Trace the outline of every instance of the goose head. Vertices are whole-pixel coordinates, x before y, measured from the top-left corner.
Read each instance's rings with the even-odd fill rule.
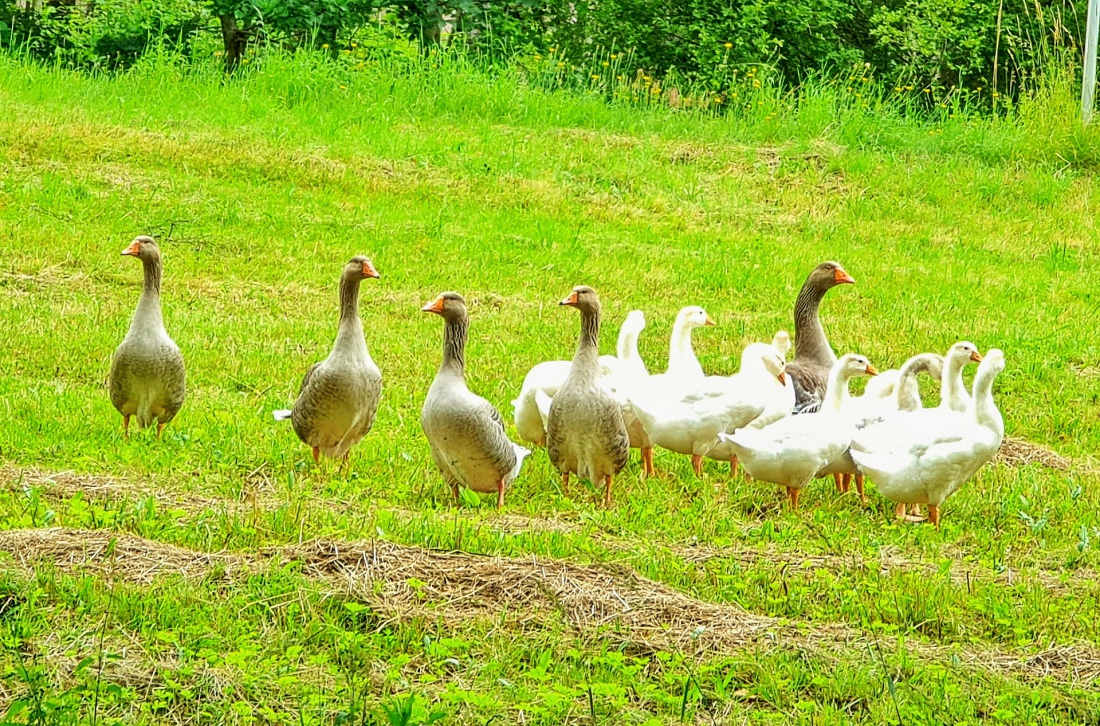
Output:
[[[358,255],[351,258],[345,267],[344,276],[350,279],[359,280],[370,278],[380,278],[379,274],[369,259],[364,256]]]
[[[132,256],[136,257],[144,262],[147,261],[157,259],[160,255],[158,246],[153,238],[148,236],[143,235],[136,238],[120,253],[125,256]]]
[[[1000,349],[989,349],[982,359],[981,363],[979,366],[979,371],[990,371],[993,376],[998,375],[1005,370],[1005,359],[1004,352]]]
[[[716,324],[701,306],[688,306],[681,309],[678,314],[674,327],[687,330],[705,326],[715,326]]]
[[[600,307],[599,297],[594,289],[586,285],[577,285],[568,296],[559,302],[559,305],[574,307],[584,313],[594,313],[599,311]]]
[[[781,357],[786,358],[792,344],[790,334],[784,330],[779,330],[774,336],[771,344],[779,354]]]
[[[622,329],[635,333],[639,333],[645,328],[646,324],[644,313],[639,310],[634,310],[629,312],[622,325]]]
[[[874,376],[878,374],[877,370],[865,356],[850,353],[843,356],[837,361],[836,367],[840,372],[840,376],[842,380],[846,380],[863,375]]]
[[[826,261],[818,265],[810,274],[807,279],[806,284],[823,292],[837,285],[844,284],[855,284],[855,280],[839,263],[832,261]]]
[[[440,294],[431,302],[421,308],[422,312],[438,314],[446,320],[450,320],[461,319],[465,317],[467,308],[463,297],[456,292],[447,291]]]
[[[941,380],[943,375],[945,360],[943,356],[936,354],[927,354],[923,370],[937,381]]]
[[[786,378],[785,371],[786,363],[784,358],[774,351],[766,352],[762,355],[762,360],[764,368],[768,373],[776,378],[782,386],[786,386]]]
[[[953,345],[946,356],[947,360],[958,364],[960,368],[965,366],[969,362],[980,362],[984,359],[974,344],[968,341],[959,341]]]

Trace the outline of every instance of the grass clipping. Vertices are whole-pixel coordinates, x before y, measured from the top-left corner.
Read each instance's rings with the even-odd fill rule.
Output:
[[[161,578],[240,580],[275,566],[294,566],[305,576],[339,589],[350,597],[369,604],[382,619],[378,627],[418,616],[455,624],[475,619],[505,620],[518,629],[561,621],[581,635],[605,637],[650,650],[677,648],[695,651],[729,651],[755,647],[795,647],[828,654],[843,650],[868,652],[872,639],[846,625],[791,622],[744,612],[739,607],[701,602],[626,569],[577,564],[553,559],[491,557],[459,552],[443,552],[379,541],[349,542],[317,540],[297,545],[264,549],[257,554],[199,552],[130,535],[106,531],[56,528],[1,531],[0,546],[26,572],[46,562],[63,569],[92,572],[138,584],[149,584]],[[954,658],[975,668],[1087,684],[1100,680],[1100,652],[1088,646],[1060,646],[1027,653],[985,647],[967,648],[909,640],[903,647],[917,656],[943,661]]]

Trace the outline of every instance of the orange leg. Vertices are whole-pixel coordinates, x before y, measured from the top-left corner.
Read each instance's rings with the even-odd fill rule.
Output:
[[[739,464],[738,457],[735,455],[730,458],[730,473],[731,477],[735,476],[737,472]]]
[[[457,483],[451,484],[452,493],[455,500],[455,506],[457,507],[460,503],[460,496],[459,487]]]
[[[916,503],[912,503],[909,508],[909,514],[915,517],[921,518],[921,514],[920,505]]]
[[[940,525],[940,518],[939,505],[928,504],[928,510],[929,518],[934,525],[938,529]]]
[[[158,421],[157,432],[157,438],[160,439],[164,428],[165,424]]]
[[[646,477],[655,475],[655,470],[653,462],[654,456],[654,451],[652,447],[644,447],[641,451],[642,454],[644,473]]]
[[[902,521],[906,520],[906,505],[900,501],[896,506],[895,511],[895,518]]]
[[[318,447],[312,447],[312,453],[315,464],[319,464],[320,458],[320,451]]]
[[[842,493],[845,491],[844,486],[844,475],[839,473],[834,473],[833,475],[835,487],[838,493]]]
[[[570,476],[568,472],[562,472],[562,488],[563,496],[568,497],[569,495],[568,491],[569,483],[569,476]]]
[[[702,466],[702,455],[692,455],[692,466],[695,473],[698,478],[701,479],[703,475]]]
[[[505,482],[503,478],[497,482],[497,494],[498,492],[497,505],[498,509],[502,509],[504,505],[505,493]]]
[[[604,506],[609,509],[612,505],[612,497],[611,493],[612,489],[612,476],[608,474],[605,478],[605,487]]]
[[[131,415],[124,415],[123,419],[124,427],[124,439],[129,440],[129,430],[128,432]]]
[[[857,473],[854,478],[857,492],[863,505],[867,505],[867,498],[865,492],[865,486],[864,475],[861,473]]]
[[[800,488],[791,487],[787,487],[787,494],[793,511],[797,511],[800,492]]]

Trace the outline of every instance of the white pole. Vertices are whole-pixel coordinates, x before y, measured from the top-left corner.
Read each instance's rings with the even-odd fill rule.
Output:
[[[1081,105],[1083,122],[1087,124],[1091,120],[1093,113],[1096,84],[1098,33],[1100,29],[1100,0],[1089,0],[1087,16],[1087,26],[1085,44],[1085,61],[1083,75]]]

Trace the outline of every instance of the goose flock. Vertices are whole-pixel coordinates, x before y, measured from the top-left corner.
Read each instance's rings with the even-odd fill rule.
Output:
[[[578,309],[581,334],[572,360],[543,361],[529,369],[513,406],[518,437],[544,449],[561,476],[566,497],[571,475],[604,486],[604,506],[611,507],[613,479],[626,467],[630,449],[640,449],[643,476],[653,476],[655,447],[690,457],[695,474],[701,477],[703,457],[729,462],[732,475],[742,466],[747,479],[782,486],[793,510],[797,508],[801,490],[815,478],[831,476],[838,491],[847,492],[852,481],[865,503],[864,476],[873,480],[880,494],[895,503],[898,519],[922,521],[921,506],[927,507],[927,519],[939,526],[941,505],[993,458],[1004,436],[1004,422],[991,394],[995,377],[1006,367],[1002,350],[990,349],[983,355],[968,340],[955,343],[944,355],[919,352],[896,369],[879,373],[867,358],[854,352],[836,358],[819,319],[819,304],[831,287],[856,283],[840,264],[824,261],[809,274],[794,303],[794,359],[787,360],[792,340],[786,331],[777,332],[770,343],[753,343],[744,348],[736,375],[707,375],[693,351],[692,330],[715,324],[702,307],[683,307],[673,325],[666,371],[651,375],[637,350],[646,319],[641,311],[630,311],[621,327],[615,357],[598,354],[602,307],[596,290],[577,285],[559,304]],[[421,309],[444,319],[442,362],[424,400],[421,423],[434,463],[457,500],[462,486],[479,493],[496,493],[499,508],[531,450],[509,440],[500,411],[466,386],[465,355],[469,318],[462,295],[445,291]],[[292,409],[273,412],[277,420],[288,419],[317,462],[323,456],[346,461],[352,447],[371,431],[382,393],[382,375],[368,352],[358,308],[360,282],[381,277],[368,258],[356,255],[345,266],[339,279],[339,324],[331,353],[307,370]],[[121,253],[143,261],[144,285],[128,332],[113,356],[108,385],[112,403],[122,416],[125,437],[134,418],[139,428],[156,424],[158,438],[183,405],[186,389],[184,359],[164,327],[160,304],[161,256],[155,240],[141,235]],[[940,404],[924,409],[916,377],[923,373],[940,380]],[[979,363],[971,394],[964,387],[963,369],[971,362]],[[851,379],[872,375],[861,397],[848,394]]]

